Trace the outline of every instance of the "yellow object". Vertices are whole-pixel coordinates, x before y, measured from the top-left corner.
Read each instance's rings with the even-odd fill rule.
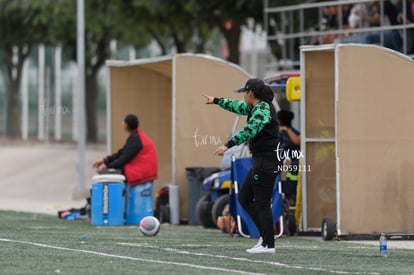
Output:
[[[301,82],[300,77],[289,77],[286,84],[286,97],[289,102],[292,101],[297,101],[301,99],[301,92],[300,94],[301,86]]]
[[[221,189],[229,189],[231,185],[231,181],[224,181],[221,187]]]

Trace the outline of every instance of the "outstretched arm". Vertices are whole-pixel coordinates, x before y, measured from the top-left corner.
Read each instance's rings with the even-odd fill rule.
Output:
[[[207,95],[205,95],[203,96],[207,99],[206,104],[214,104],[214,99],[215,97]]]
[[[124,166],[126,164],[134,158],[135,156],[143,147],[139,134],[136,139],[132,136],[128,137],[127,141],[122,150],[121,154],[117,155],[117,157],[115,158],[107,158],[106,157],[105,162],[108,168],[122,169]]]
[[[122,152],[123,152],[123,148],[122,147],[119,151],[113,154],[95,161],[93,163],[93,168],[95,168],[97,172],[98,171],[102,169],[107,169],[106,164],[116,159],[120,156],[121,156]],[[105,164],[105,166],[101,166],[104,164]]]
[[[203,96],[207,99],[206,104],[217,104],[222,108],[231,112],[242,115],[248,115],[251,109],[252,108],[243,101],[226,99],[224,98],[218,98],[207,95]]]
[[[269,104],[264,102],[259,102],[256,106],[252,112],[251,116],[241,131],[240,131],[224,145],[229,148],[235,146],[233,145],[238,145],[250,140],[258,134],[270,121],[270,108]]]

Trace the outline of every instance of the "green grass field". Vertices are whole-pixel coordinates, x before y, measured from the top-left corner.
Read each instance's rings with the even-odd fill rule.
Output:
[[[95,227],[84,221],[65,221],[49,215],[0,211],[0,274],[7,274],[178,274],[414,274],[414,250],[389,249],[389,258],[381,258],[377,247],[339,241],[326,242],[295,237],[286,237],[276,240],[276,255],[250,255],[244,251],[255,244],[257,240],[238,237],[232,237],[217,230],[204,229],[200,227],[163,225],[159,234],[155,237],[143,237],[135,226],[112,227]],[[82,240],[82,235],[88,236]]]

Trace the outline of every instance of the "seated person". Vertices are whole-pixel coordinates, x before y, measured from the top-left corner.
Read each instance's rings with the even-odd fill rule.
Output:
[[[380,44],[381,40],[381,36],[383,36],[383,46],[397,51],[401,51],[402,47],[402,38],[398,30],[391,30],[387,31],[372,33],[364,35],[364,39],[363,43],[370,44]],[[383,26],[395,25],[399,24],[398,14],[398,10],[396,6],[388,0],[383,3],[383,16],[382,20]],[[363,19],[371,24],[371,26],[379,26],[381,23],[381,6],[378,0],[371,3],[371,13],[363,15]]]
[[[132,186],[140,184],[157,179],[157,171],[158,167],[156,149],[152,141],[142,130],[138,129],[139,123],[138,119],[136,115],[129,114],[125,117],[123,125],[125,130],[129,133],[129,135],[124,146],[116,153],[112,154],[94,162],[93,166],[98,172],[104,169],[120,169],[125,176],[128,184]]]
[[[359,28],[365,28],[369,26],[368,22],[363,19],[363,15],[367,13],[367,9],[365,5],[366,4],[356,4],[351,8],[347,21],[349,25],[349,28],[350,32],[343,37],[338,38],[334,40],[334,44],[341,43],[362,43],[363,41],[363,34],[361,33],[353,33],[352,30]]]
[[[285,195],[286,199],[288,200],[290,205],[295,205],[296,201],[297,185],[299,161],[298,156],[295,152],[298,152],[300,149],[300,132],[291,126],[294,115],[292,112],[285,110],[280,110],[277,114],[279,122],[279,143],[281,148],[287,153],[282,154],[291,160],[290,165],[292,168],[287,173],[285,181],[282,181],[282,191]]]
[[[398,21],[402,24],[410,24],[414,23],[414,0],[394,0],[393,3],[396,7],[398,11]],[[407,54],[414,54],[414,28],[409,28],[408,30],[407,28],[405,35],[406,35],[406,39],[405,40],[406,44]],[[405,34],[403,30],[399,31],[403,34]],[[405,14],[404,11],[404,4],[405,6]]]

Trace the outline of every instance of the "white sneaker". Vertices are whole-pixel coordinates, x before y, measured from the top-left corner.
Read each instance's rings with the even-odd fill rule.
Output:
[[[267,253],[275,254],[275,248],[268,248],[261,245],[258,247],[245,250],[247,251],[247,252],[252,254]]]
[[[254,245],[251,249],[257,248],[258,247],[262,245],[263,241],[262,237],[259,237],[258,241],[257,241],[256,245]]]

